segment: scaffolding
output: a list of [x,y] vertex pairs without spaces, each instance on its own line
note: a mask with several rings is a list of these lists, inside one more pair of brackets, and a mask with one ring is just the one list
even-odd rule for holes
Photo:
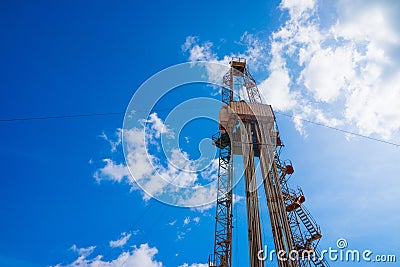
[[247,68],[245,58],[233,58],[230,63],[230,70],[223,76],[222,99],[222,106],[219,113],[219,132],[212,137],[214,145],[218,146],[219,154],[218,185],[215,223],[214,252],[209,258],[209,267],[232,267],[232,228],[233,162],[235,154],[243,156],[248,234],[249,258],[251,267],[265,267],[264,259],[258,257],[263,248],[262,231],[260,220],[260,206],[266,203],[259,203],[258,190],[255,163],[255,158],[259,157],[262,179],[262,183],[266,199],[274,243],[276,252],[280,252],[279,267],[329,266],[325,260],[319,258],[318,242],[322,236],[320,228],[304,205],[305,199],[302,189],[292,190],[289,186],[288,181],[294,171],[291,161],[281,161],[280,156],[280,150],[283,145],[281,141],[272,106],[263,103],[261,96],[254,79]]

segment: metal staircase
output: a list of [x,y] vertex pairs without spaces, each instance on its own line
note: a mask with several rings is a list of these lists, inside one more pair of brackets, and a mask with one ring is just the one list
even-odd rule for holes
[[320,258],[321,254],[317,247],[320,239],[322,236],[320,228],[310,213],[303,204],[305,201],[305,197],[302,190],[298,187],[297,191],[289,188],[288,181],[294,172],[294,170],[290,161],[281,162],[278,158],[276,159],[280,173],[280,184],[283,198],[285,202],[287,214],[290,222],[292,233],[293,246],[299,253],[299,257],[298,262],[301,267],[315,266],[316,267],[329,267],[329,264],[325,260]]
[[307,209],[302,205],[299,206],[299,207],[294,210],[301,220],[308,231],[309,235],[306,244],[309,243],[310,246],[312,242],[312,241],[319,240],[322,236],[319,226],[318,227],[316,223]]

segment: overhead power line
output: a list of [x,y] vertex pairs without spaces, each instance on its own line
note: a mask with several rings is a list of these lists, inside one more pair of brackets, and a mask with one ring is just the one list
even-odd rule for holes
[[[4,119],[0,119],[0,123],[12,122],[19,121],[43,120],[54,119],[74,118],[85,117],[96,117],[101,116],[118,115],[122,115],[126,113],[127,112],[106,112],[102,113],[84,113],[80,114],[64,115],[41,116],[39,117],[26,117],[16,118]],[[171,107],[169,108],[163,108],[151,110],[151,111],[155,112],[162,111],[167,111],[172,110],[176,107]],[[135,112],[141,113],[145,112],[149,112],[149,110],[135,110]]]
[[109,112],[105,113],[91,113],[85,114],[65,115],[50,116],[36,117],[28,117],[18,118],[4,119],[0,119],[0,122],[5,122],[24,121],[39,120],[58,119],[69,118],[88,117],[102,116],[113,115],[121,115],[125,113],[126,112]]
[[[127,112],[105,112],[103,113],[86,113],[82,114],[60,115],[49,116],[33,117],[27,117],[4,119],[0,119],[0,123],[23,121],[45,120],[56,119],[78,118],[83,117],[95,117],[115,115],[122,115]],[[400,144],[388,141],[381,139],[368,136],[338,128],[321,123],[301,118],[288,114],[276,111],[274,113],[284,116],[298,119],[304,122],[312,124],[330,129],[348,134],[359,137],[364,138],[375,141],[391,145],[398,147],[400,147]],[[175,108],[163,108],[161,109],[155,109],[151,111],[155,112],[160,111],[167,111]],[[134,112],[150,112],[148,111],[140,110]]]
[[275,111],[274,112],[274,113],[288,117],[295,118],[296,118],[304,122],[305,122],[319,126],[334,130],[348,134],[349,134],[360,137],[383,143],[400,147],[400,144],[395,143],[372,137],[365,135],[360,134],[342,129],[331,126],[321,123],[305,119],[299,118],[293,115],[288,114]]

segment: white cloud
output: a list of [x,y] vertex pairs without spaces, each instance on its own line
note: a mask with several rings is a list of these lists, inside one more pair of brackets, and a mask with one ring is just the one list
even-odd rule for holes
[[135,246],[132,251],[126,252],[121,253],[116,259],[109,261],[102,261],[103,256],[99,255],[93,258],[88,259],[89,253],[88,255],[84,254],[79,257],[72,263],[65,265],[58,264],[54,267],[119,267],[123,266],[138,267],[161,267],[163,266],[162,262],[155,260],[155,256],[158,252],[157,248],[153,247],[152,249],[146,242],[146,244],[142,244],[138,247]]
[[187,144],[189,144],[190,140],[190,137],[189,136],[185,136],[184,138]]
[[185,42],[181,47],[183,52],[189,54],[188,57],[189,61],[193,62],[204,61],[213,62],[218,64],[209,64],[205,65],[208,77],[209,83],[215,83],[220,84],[222,76],[226,73],[230,66],[228,66],[230,58],[226,56],[223,60],[218,59],[217,55],[212,51],[213,43],[208,41],[201,43],[199,37],[188,36]]
[[213,181],[217,179],[218,177],[219,160],[218,158],[214,158],[211,163],[210,168],[206,168],[201,174],[204,179],[209,181]]
[[[144,129],[134,128],[130,130],[127,130],[125,134],[128,145],[127,161],[135,181],[137,182],[151,195],[156,195],[163,192],[170,182],[178,186],[192,186],[198,179],[197,174],[194,172],[196,167],[195,163],[189,159],[188,154],[178,149],[171,149],[169,160],[166,167],[160,164],[157,158],[151,154],[149,152],[144,141]],[[146,121],[147,125],[151,130],[145,134],[148,143],[154,143],[155,139],[161,137],[161,134],[167,135],[168,138],[173,138],[173,133],[154,112],[150,115],[150,119]]]
[[305,101],[303,101],[302,108],[295,111],[294,113],[293,120],[296,130],[301,134],[306,137],[307,135],[304,128],[304,121],[312,121],[315,123],[319,123],[323,125],[331,127],[335,127],[342,126],[343,122],[331,116],[326,115],[324,111],[318,108],[313,106]]
[[[209,42],[199,43],[199,38],[189,36],[182,47],[183,51],[189,52],[191,60],[209,60],[227,64],[232,56],[247,57],[250,68],[259,72],[259,66],[266,66],[269,76],[259,81],[259,88],[265,99],[278,111],[290,111],[297,116],[294,120],[296,127],[301,133],[305,133],[301,119],[310,120],[331,125],[341,125],[344,129],[368,135],[377,135],[385,139],[391,139],[400,132],[400,113],[397,108],[400,91],[399,79],[400,75],[400,34],[396,11],[392,10],[399,7],[398,2],[389,0],[381,1],[341,0],[336,3],[325,3],[320,7],[318,2],[313,0],[282,0],[280,7],[282,11],[288,12],[288,20],[276,31],[272,33],[270,40],[259,38],[257,34],[244,33],[239,43],[246,47],[245,51],[220,58],[212,50],[213,45]],[[225,71],[209,70],[210,81],[220,81]],[[328,12],[332,16],[329,20],[325,19],[323,24],[320,19]],[[267,47],[271,47],[269,53],[265,52]]]
[[118,146],[121,144],[122,140],[122,129],[118,128],[115,134],[117,138],[116,139],[116,140],[113,139],[108,137],[104,132],[100,135],[100,137],[107,141],[110,144],[111,148],[111,152],[115,152],[116,151]]
[[[136,267],[160,267],[164,266],[162,262],[156,259],[156,255],[158,254],[158,249],[155,247],[151,247],[146,243],[139,245],[139,247],[133,246],[131,250],[123,252],[114,259],[108,260],[110,261],[103,260],[104,256],[100,255],[90,257],[94,250],[96,246],[91,246],[87,248],[79,248],[74,244],[70,249],[77,253],[78,253],[79,257],[74,261],[68,264],[58,264],[53,267],[119,267],[123,266]],[[209,266],[202,264],[194,263],[189,265],[185,262],[182,267],[198,267]],[[186,233],[182,232],[180,238],[184,237]],[[123,236],[127,236],[124,232]],[[180,254],[175,254],[176,257]]]
[[[212,183],[207,187],[197,186],[193,186],[196,190],[189,195],[185,195],[181,196],[178,197],[177,203],[182,205],[191,206],[191,209],[197,211],[202,212],[211,209],[215,204],[215,202],[217,194],[217,189],[216,184],[218,183]],[[210,204],[205,204],[205,203],[209,203]]]
[[290,92],[290,88],[291,80],[287,69],[280,58],[274,57],[270,65],[269,69],[270,73],[269,77],[260,83],[258,87],[261,93],[267,101],[267,103],[271,104],[274,109],[284,111],[293,108],[296,103],[295,96],[294,94]]
[[128,170],[124,164],[116,164],[113,160],[109,159],[105,159],[102,161],[106,163],[106,165],[95,172],[94,177],[98,182],[102,181],[103,180],[111,180],[116,182],[120,182],[125,178],[129,177],[129,173]]
[[245,198],[246,197],[242,196],[236,194],[233,194],[233,201],[232,199],[233,203],[234,204],[235,204],[245,199]]
[[173,226],[176,224],[177,220],[175,220],[173,221],[168,223],[168,225]]
[[308,11],[313,9],[315,5],[315,1],[313,0],[282,0],[281,4],[281,8],[283,9],[287,9],[289,12],[291,17],[300,20],[304,14]]
[[144,128],[132,128],[132,129],[124,131],[124,138],[127,145],[127,150],[130,152],[125,155],[127,163],[130,167],[129,171],[132,175],[129,180],[133,183],[137,180],[143,179],[152,175],[154,170],[151,162],[155,161],[154,157],[151,154],[147,153],[147,149],[144,140],[145,133],[144,132]]
[[178,231],[177,236],[177,240],[181,240],[185,238],[186,234],[191,231],[191,228],[187,228],[187,229],[184,230],[186,231]]
[[198,37],[188,36],[185,42],[182,46],[182,51],[189,54],[188,59],[193,62],[200,61],[206,61],[218,64],[207,64],[206,69],[209,82],[219,84],[221,84],[221,80],[223,76],[229,69],[229,63],[233,57],[238,58],[245,58],[253,70],[257,70],[265,68],[265,62],[267,59],[267,47],[265,42],[263,42],[253,34],[246,32],[241,36],[239,44],[245,47],[245,52],[227,55],[221,58],[220,58],[212,51],[213,43],[209,41],[201,43]]
[[190,216],[189,216],[185,218],[183,222],[183,224],[184,226],[189,224],[190,222]]
[[358,42],[375,42],[380,44],[378,45],[384,45],[388,43],[394,44],[398,44],[399,40],[399,35],[395,28],[394,23],[396,19],[391,12],[391,8],[395,6],[393,2],[389,1],[338,1],[337,9],[339,17],[337,22],[332,29],[335,36]]
[[[271,65],[275,58],[282,59],[290,75],[290,92],[295,94],[296,104],[290,109],[296,117],[294,121],[298,131],[305,133],[301,119],[311,120],[367,135],[372,135],[388,139],[397,137],[400,129],[400,112],[398,106],[400,95],[400,63],[399,25],[397,17],[399,6],[397,1],[340,1],[334,4],[324,3],[325,12],[335,16],[321,24],[321,19],[324,11],[316,7],[303,9],[306,16],[299,16],[289,4],[280,6],[289,10],[290,18],[271,38]],[[363,144],[361,148],[356,142],[365,143],[357,138],[348,144],[335,141],[308,154],[318,155],[309,159],[309,162],[329,162],[322,169],[335,168],[334,175],[322,181],[311,174],[308,187],[312,191],[318,183],[320,188],[314,192],[318,197],[317,201],[310,201],[310,205],[319,206],[322,216],[318,216],[320,224],[325,226],[325,238],[337,238],[345,233],[348,238],[354,236],[367,238],[372,233],[378,239],[399,216],[389,216],[387,227],[379,228],[383,221],[373,219],[374,214],[387,214],[391,203],[397,203],[398,196],[391,191],[395,184],[390,175],[377,179],[382,170],[387,170],[393,157],[388,155],[389,148],[375,144],[377,149],[371,149],[374,145]],[[362,229],[351,227],[355,221],[363,221]],[[332,211],[340,215],[336,221],[332,223]],[[282,83],[286,84],[286,79],[282,78]],[[323,205],[317,204],[326,201]]]
[[212,51],[212,46],[213,46],[212,42],[207,41],[201,44],[198,44],[200,38],[192,36],[188,36],[185,41],[185,43],[181,46],[183,52],[188,52],[189,54],[189,60],[192,61],[205,61],[216,60],[216,56]]
[[354,78],[355,72],[354,67],[353,48],[348,46],[342,46],[342,47],[322,49],[314,53],[306,66],[301,73],[300,77],[306,88],[314,94],[314,99],[318,101],[328,102],[332,102],[338,98],[342,90],[346,88],[349,82]]
[[400,34],[395,29],[395,19],[390,11],[391,6],[389,1],[376,2],[374,5],[367,5],[356,1],[350,5],[353,8],[351,16],[344,6],[345,2],[341,1],[338,8],[339,17],[337,24],[332,27],[332,32],[336,38],[342,38],[351,43],[358,48],[359,57],[356,58],[355,62],[357,69],[357,75],[352,81],[349,86],[350,92],[346,98],[345,117],[348,121],[355,123],[361,133],[366,135],[377,134],[386,139],[390,139],[394,134],[398,133],[400,126],[400,113],[397,107],[400,94],[399,76],[400,74],[400,64],[392,59],[393,56],[400,53],[400,48],[399,44]]
[[187,36],[185,42],[181,47],[182,51],[185,52],[189,51],[194,45],[196,45],[199,39],[198,37],[194,36]]
[[[183,221],[181,230],[177,231],[177,240],[181,240],[185,238],[188,233],[192,230],[191,223],[197,225],[198,225],[200,221],[200,217],[195,217],[191,218],[190,216],[186,216]],[[177,221],[174,221],[174,225],[175,223]]]
[[148,133],[151,135],[154,135],[155,138],[160,138],[161,134],[167,135],[167,136],[172,138],[174,136],[173,132],[169,129],[167,125],[164,124],[162,120],[158,117],[157,113],[151,113],[148,120],[144,120],[145,123],[149,124],[149,125],[148,129],[152,131],[152,132]]
[[314,1],[294,1],[284,0],[279,7],[289,12],[289,18],[283,26],[272,35],[269,69],[270,73],[269,77],[260,83],[260,89],[269,103],[277,110],[291,110],[297,116],[294,122],[299,131],[304,132],[300,119],[313,120],[331,125],[342,125],[347,129],[369,135],[376,134],[386,139],[390,138],[400,130],[400,114],[395,107],[399,99],[400,87],[397,82],[400,72],[400,64],[392,60],[390,56],[400,52],[400,35],[396,29],[394,15],[390,11],[390,1],[375,2],[367,4],[363,1],[341,1],[336,5],[328,8],[336,8],[337,16],[333,24],[321,26],[317,5]]
[[[152,197],[161,197],[167,195],[169,201],[174,201],[175,205],[192,206],[197,206],[215,201],[216,193],[215,187],[212,183],[210,187],[204,187],[200,184],[199,179],[203,173],[197,171],[198,165],[195,161],[189,159],[189,155],[184,151],[178,148],[169,148],[165,151],[167,158],[167,162],[163,164],[160,159],[149,151],[149,146],[155,146],[157,151],[160,149],[159,144],[161,136],[169,140],[174,138],[174,132],[160,119],[156,113],[151,113],[148,119],[140,120],[140,127],[135,127],[123,131],[125,146],[125,158],[128,166],[121,163],[119,165],[110,159],[102,160],[107,164],[95,173],[94,177],[97,181],[108,180],[119,182],[126,180],[132,186],[132,190],[144,189],[143,199],[148,200]],[[215,173],[217,165],[211,164],[207,173],[210,174]],[[213,205],[204,205],[195,209],[202,210],[210,209]]]
[[185,264],[178,266],[181,267],[208,267],[208,264],[204,263],[206,264],[197,263],[194,263],[190,265],[186,263],[183,263]]
[[126,245],[127,241],[128,242],[132,235],[131,233],[128,234],[124,232],[123,234],[122,232],[120,239],[114,241],[110,241],[109,244],[110,247],[114,248],[118,247],[122,247]]
[[96,247],[95,246],[91,246],[86,248],[78,248],[75,243],[74,245],[72,245],[70,249],[75,252],[80,256],[85,257],[90,256],[88,255],[92,254]]
[[194,185],[198,179],[198,175],[195,172],[197,167],[195,163],[189,159],[189,155],[185,152],[177,148],[171,150],[171,152],[167,168],[160,169],[160,175],[170,182],[178,186],[182,187],[186,187]]
[[245,51],[243,53],[233,54],[232,53],[231,57],[238,57],[245,58],[248,65],[251,70],[257,71],[265,69],[265,66],[268,59],[267,43],[262,40],[255,35],[250,33],[246,31],[240,38],[240,43],[245,47]]

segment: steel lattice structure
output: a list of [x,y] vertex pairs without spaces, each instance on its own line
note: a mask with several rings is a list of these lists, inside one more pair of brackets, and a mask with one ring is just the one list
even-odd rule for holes
[[[213,144],[217,146],[219,150],[218,190],[217,196],[214,252],[209,258],[209,267],[232,267],[232,221],[233,163],[234,155],[241,155],[243,159],[246,196],[246,209],[247,213],[250,267],[265,267],[265,262],[257,256],[263,247],[257,180],[254,159],[258,156],[262,175],[262,183],[266,199],[275,248],[277,252],[282,251],[283,256],[286,260],[278,260],[278,265],[282,267],[329,266],[325,260],[319,258],[318,243],[322,235],[319,227],[304,205],[305,198],[301,189],[293,190],[289,187],[288,181],[294,171],[290,161],[281,161],[280,156],[280,151],[283,145],[280,139],[275,117],[271,106],[263,103],[255,81],[247,69],[246,60],[234,57],[230,63],[230,69],[223,77],[222,100],[223,104],[219,116],[220,131],[213,136]],[[292,252],[297,252],[294,258]]]

